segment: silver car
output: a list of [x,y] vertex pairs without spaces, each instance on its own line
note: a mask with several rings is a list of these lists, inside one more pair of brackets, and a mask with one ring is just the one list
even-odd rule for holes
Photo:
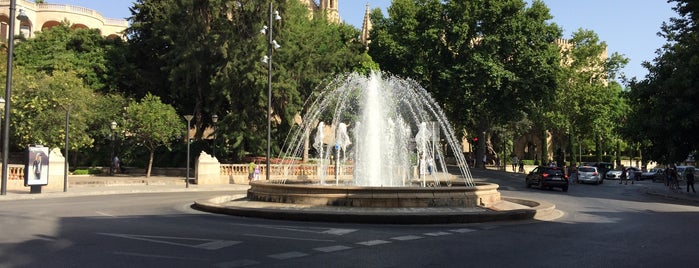
[[587,183],[602,184],[604,179],[596,167],[588,166],[582,166],[578,168],[578,182],[581,183]]

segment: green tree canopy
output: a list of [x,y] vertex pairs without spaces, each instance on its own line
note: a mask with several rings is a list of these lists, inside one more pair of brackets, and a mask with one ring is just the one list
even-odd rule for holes
[[150,151],[147,171],[146,176],[150,177],[155,150],[161,146],[169,147],[183,129],[182,120],[171,105],[165,104],[156,96],[148,94],[140,102],[132,101],[126,109],[124,127],[126,138],[131,139],[134,143],[139,144],[145,147]]
[[664,23],[659,34],[666,39],[667,43],[657,51],[657,55],[653,62],[644,62],[644,66],[650,73],[641,81],[631,80],[630,85],[631,91],[629,95],[630,103],[638,103],[644,105],[632,105],[633,111],[629,117],[627,127],[626,136],[643,145],[649,158],[667,164],[683,161],[689,154],[696,153],[699,148],[699,140],[696,135],[699,131],[699,110],[696,105],[699,101],[699,59],[699,6],[696,1],[682,0],[671,0],[677,4],[673,9],[680,15]]
[[377,9],[372,14],[372,19],[375,23],[369,53],[384,70],[414,79],[430,91],[442,106],[456,129],[467,129],[472,133],[487,132],[493,127],[521,120],[523,116],[541,111],[551,103],[556,87],[556,71],[559,64],[559,53],[554,43],[561,35],[561,29],[547,21],[552,18],[547,7],[540,1],[533,1],[530,7],[522,0],[475,1],[395,0],[388,10],[389,18],[385,18]]
[[[236,160],[250,154],[262,154],[266,149],[267,103],[267,67],[260,61],[267,52],[267,40],[259,31],[269,19],[268,2],[247,0],[233,2],[221,0],[204,1],[184,0],[168,1],[138,0],[132,9],[131,27],[127,30],[131,41],[131,60],[138,66],[139,74],[136,79],[141,86],[131,91],[138,97],[150,92],[161,97],[164,102],[172,104],[180,112],[194,114],[199,139],[205,128],[211,125],[210,116],[215,113],[221,118],[217,128],[223,151]],[[350,26],[330,24],[319,13],[310,20],[307,8],[296,1],[274,1],[275,9],[279,11],[283,19],[274,24],[274,38],[282,47],[273,52],[272,106],[273,114],[273,141],[280,141],[293,125],[293,118],[302,111],[304,102],[327,77],[366,65],[367,58],[360,57],[365,48],[356,39],[360,32]],[[277,142],[273,142],[273,148],[278,149]]]

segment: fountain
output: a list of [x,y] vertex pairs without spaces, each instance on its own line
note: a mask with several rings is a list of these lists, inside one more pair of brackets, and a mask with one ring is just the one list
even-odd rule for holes
[[[310,103],[308,111],[299,127],[290,133],[285,142],[281,172],[272,175],[271,181],[253,182],[248,193],[248,200],[289,203],[302,203],[318,205],[375,207],[487,206],[500,200],[497,185],[474,182],[462,153],[460,144],[442,110],[428,93],[415,82],[380,73],[374,72],[367,77],[355,73],[337,77]],[[310,162],[315,166],[313,173],[298,173],[299,167],[310,164],[299,163],[309,141],[309,137],[314,137],[313,146],[316,152]],[[458,170],[459,175],[452,175],[447,169],[447,162],[453,171]]]

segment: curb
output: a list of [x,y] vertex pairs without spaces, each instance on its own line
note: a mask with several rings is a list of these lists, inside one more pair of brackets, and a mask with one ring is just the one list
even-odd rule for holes
[[[476,223],[500,221],[543,220],[553,220],[561,215],[552,203],[520,199],[502,198],[506,201],[529,207],[525,209],[497,210],[482,208],[478,211],[459,211],[455,209],[448,211],[439,211],[426,208],[411,212],[400,208],[394,209],[389,208],[381,209],[368,209],[338,210],[313,208],[315,209],[294,208],[287,204],[242,201],[246,195],[226,195],[195,201],[192,207],[207,212],[236,216],[281,220],[350,223],[386,224],[435,224],[458,223]],[[246,207],[237,205],[235,200],[249,204],[257,205],[257,207]]]

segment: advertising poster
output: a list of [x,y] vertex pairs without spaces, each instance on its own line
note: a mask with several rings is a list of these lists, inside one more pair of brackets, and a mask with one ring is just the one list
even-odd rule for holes
[[27,159],[25,167],[25,186],[42,186],[48,184],[49,151],[48,147],[38,146],[29,146],[27,152]]

